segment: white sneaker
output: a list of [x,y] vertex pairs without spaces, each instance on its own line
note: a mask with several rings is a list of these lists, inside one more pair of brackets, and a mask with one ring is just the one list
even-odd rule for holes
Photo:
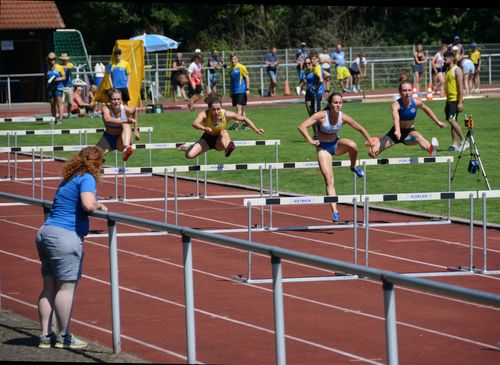
[[358,91],[356,87],[357,86],[353,86],[352,91],[355,93],[359,92]]
[[432,149],[431,156],[432,157],[436,157],[437,150],[439,146],[439,144],[437,138],[433,137],[432,136],[431,143]]
[[468,148],[469,148],[469,143],[466,139],[465,142],[464,140],[460,146],[460,150],[464,150]]
[[297,85],[296,90],[297,95],[300,95],[301,89],[299,85],[298,87]]

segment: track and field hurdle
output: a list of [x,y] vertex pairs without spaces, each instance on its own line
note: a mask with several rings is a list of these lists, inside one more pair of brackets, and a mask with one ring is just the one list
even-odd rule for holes
[[52,123],[55,122],[55,117],[10,117],[6,118],[0,118],[0,123],[15,122],[48,122]]
[[[467,265],[456,268],[449,268],[444,272],[410,273],[404,275],[424,277],[439,276],[471,275],[475,273],[494,274],[500,273],[496,270],[487,270],[486,209],[486,198],[500,198],[500,190],[486,191],[432,192],[415,193],[356,195],[326,196],[311,196],[275,198],[245,199],[243,204],[248,207],[248,229],[250,235],[251,219],[251,208],[266,205],[295,205],[337,203],[347,203],[352,202],[354,209],[353,224],[335,225],[339,228],[353,228],[354,263],[357,264],[358,238],[357,231],[358,227],[356,215],[358,201],[363,203],[363,224],[365,235],[365,266],[369,267],[369,228],[375,226],[406,225],[403,223],[369,224],[369,202],[411,201],[452,200],[468,199],[470,203],[469,246],[469,261]],[[474,266],[474,229],[473,200],[482,197],[483,207],[483,270],[477,270]],[[247,282],[251,277],[251,257],[249,257],[249,268]],[[289,230],[270,227],[267,231]],[[306,231],[309,227],[299,227]],[[268,282],[259,279],[259,282]],[[420,224],[430,224],[424,222]]]

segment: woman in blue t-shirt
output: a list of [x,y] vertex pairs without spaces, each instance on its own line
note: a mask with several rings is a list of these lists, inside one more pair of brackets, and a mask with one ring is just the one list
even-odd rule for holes
[[[78,282],[82,276],[83,251],[84,238],[89,232],[89,221],[88,214],[95,210],[108,210],[105,206],[98,202],[96,195],[96,183],[99,177],[101,168],[104,162],[102,152],[100,148],[93,146],[84,148],[65,164],[62,172],[63,180],[57,188],[50,213],[36,235],[36,243],[41,263],[41,271],[43,279],[43,289],[40,295],[38,304],[39,316],[42,332],[39,343],[39,348],[48,348],[53,347],[79,349],[87,347],[87,343],[74,337],[70,331],[70,322],[74,296]],[[52,320],[54,311],[57,319],[59,332],[57,336],[52,331]]]

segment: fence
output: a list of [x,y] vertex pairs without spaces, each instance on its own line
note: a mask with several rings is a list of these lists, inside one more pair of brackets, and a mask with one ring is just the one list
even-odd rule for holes
[[[184,288],[187,358],[188,363],[196,363],[196,345],[194,300],[192,239],[204,240],[225,246],[247,250],[270,257],[272,269],[272,278],[275,336],[276,364],[286,365],[285,337],[282,268],[282,260],[286,259],[291,261],[368,278],[382,282],[384,305],[387,363],[391,365],[399,364],[396,324],[396,303],[394,286],[399,285],[473,302],[500,307],[500,295],[398,274],[393,272],[366,267],[277,247],[215,234],[175,225],[114,213],[97,211],[90,214],[94,217],[107,220],[108,224],[112,313],[112,333],[114,353],[121,353],[120,305],[119,294],[119,278],[117,244],[117,222],[126,223],[182,236],[184,277]],[[19,202],[44,207],[44,213],[48,215],[52,202],[1,192],[0,197]]]
[[[365,54],[368,64],[367,78],[364,84],[365,90],[395,89],[399,71],[404,70],[412,77],[413,54],[414,46],[382,47],[348,47],[344,48],[347,63],[354,59],[362,49]],[[170,96],[170,77],[171,67],[168,53],[149,53],[145,62],[149,64],[145,70],[145,85],[147,89],[152,90],[150,97],[154,100],[162,96]],[[264,58],[268,50],[252,50],[250,51],[237,51],[240,62],[246,66],[250,74],[252,93],[263,94],[269,82],[264,63]],[[482,69],[480,77],[482,85],[500,84],[500,44],[479,44],[482,57]],[[295,55],[295,49],[279,49],[278,53],[280,64],[278,68],[277,93],[282,95],[286,79],[292,85],[298,85],[298,78],[294,61]],[[0,75],[0,103],[12,103],[12,85],[21,85],[28,78],[35,77],[44,80],[44,74],[40,73],[33,74],[22,74]],[[229,95],[229,80],[226,71],[217,70],[218,91],[224,95]],[[89,61],[91,65],[101,62],[105,64],[109,62],[110,55],[89,55]],[[85,80],[93,79],[93,70],[82,69],[80,73]],[[429,50],[429,59],[437,52],[439,45],[427,45],[423,48]],[[427,83],[432,81],[429,71],[430,59],[422,79]],[[229,54],[233,51],[219,51],[228,66],[230,65]],[[210,52],[201,52],[206,63],[210,56]],[[191,54],[184,53],[185,62],[189,64]],[[148,99],[148,91],[143,94],[143,100]],[[208,85],[208,74],[205,74],[205,84]],[[310,51],[321,52],[321,49],[309,49]],[[465,45],[465,53],[469,52],[468,45]],[[330,47],[328,52],[332,52],[334,48]]]

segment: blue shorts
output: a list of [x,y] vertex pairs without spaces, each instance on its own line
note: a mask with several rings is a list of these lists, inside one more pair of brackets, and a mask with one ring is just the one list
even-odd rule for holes
[[215,72],[214,74],[210,74],[210,75],[209,79],[210,83],[211,86],[215,86],[217,83],[217,76]]
[[51,88],[47,89],[47,95],[49,99],[51,99],[55,97],[62,97],[64,92],[64,91],[62,88],[61,90],[55,89],[49,89]]
[[84,237],[73,231],[52,225],[43,225],[38,231],[36,237],[36,244],[41,264],[41,270],[42,276],[53,276],[60,281],[76,281],[81,279],[84,253],[83,250]]
[[462,64],[463,70],[463,74],[473,74],[475,71],[475,67],[473,63],[471,62],[463,62]]
[[267,73],[270,79],[273,83],[276,83],[277,79],[277,71],[274,69],[275,70],[267,69]]
[[96,145],[98,147],[104,150],[112,151],[117,149],[117,145],[118,139],[122,137],[119,135],[113,135],[105,131],[103,135]]
[[340,138],[338,138],[333,141],[327,142],[320,142],[319,147],[320,148],[327,151],[328,152],[333,156],[335,153],[337,143],[339,139]]

